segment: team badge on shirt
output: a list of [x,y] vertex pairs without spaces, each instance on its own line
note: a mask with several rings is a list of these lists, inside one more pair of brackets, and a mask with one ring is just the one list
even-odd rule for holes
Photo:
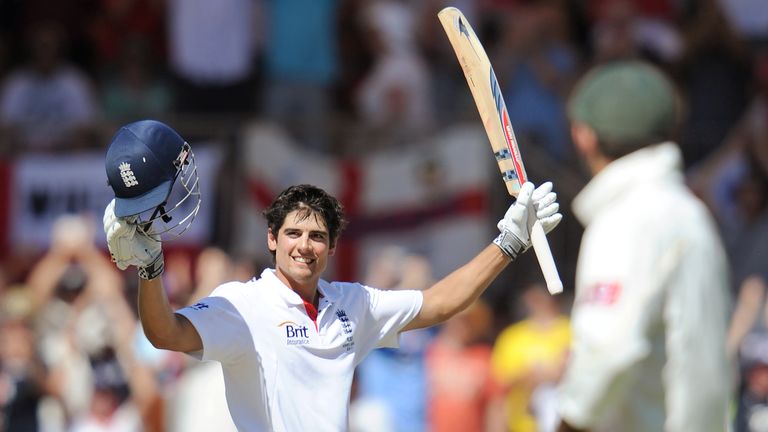
[[354,347],[354,340],[352,335],[353,331],[352,326],[348,317],[343,309],[340,309],[335,312],[341,324],[343,333],[346,335],[346,340],[342,346],[344,347],[347,352],[351,351]]

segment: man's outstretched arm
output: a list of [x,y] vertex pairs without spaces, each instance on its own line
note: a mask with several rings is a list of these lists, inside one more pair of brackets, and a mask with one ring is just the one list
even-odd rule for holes
[[423,292],[423,302],[419,314],[402,330],[404,331],[427,327],[441,323],[472,304],[511,261],[496,245],[491,244],[471,260]]
[[467,307],[479,297],[490,284],[511,261],[530,247],[530,229],[536,220],[540,221],[546,232],[550,231],[562,220],[551,183],[546,183],[535,190],[533,184],[527,182],[521,189],[517,199],[498,224],[501,234],[487,247],[471,260],[423,292],[423,302],[420,312],[402,331],[427,327],[441,323]]

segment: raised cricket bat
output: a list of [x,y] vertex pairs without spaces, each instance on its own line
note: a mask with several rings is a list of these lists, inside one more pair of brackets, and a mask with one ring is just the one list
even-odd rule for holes
[[[475,101],[508,192],[516,198],[522,184],[528,180],[514,133],[498,82],[488,57],[480,41],[461,11],[454,7],[447,7],[438,12],[438,17],[456,54]],[[562,292],[563,287],[543,229],[538,220],[533,227],[531,234],[531,241],[550,293],[555,294]]]

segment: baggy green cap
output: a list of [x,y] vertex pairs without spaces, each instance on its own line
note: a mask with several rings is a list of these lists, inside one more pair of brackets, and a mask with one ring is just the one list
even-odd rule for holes
[[627,144],[634,145],[648,141],[668,139],[676,121],[677,107],[676,93],[673,84],[656,68],[645,62],[633,60],[631,61],[617,61],[598,66],[586,74],[576,86],[571,96],[568,108],[568,113],[571,120],[585,123],[594,129],[599,139],[617,144]]

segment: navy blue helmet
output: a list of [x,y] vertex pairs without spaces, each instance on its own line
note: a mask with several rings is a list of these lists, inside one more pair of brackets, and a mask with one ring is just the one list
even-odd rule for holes
[[199,180],[192,150],[188,143],[172,128],[161,122],[153,120],[142,120],[122,126],[113,137],[107,151],[105,163],[108,182],[115,195],[115,215],[119,217],[135,217],[143,227],[155,222],[155,232],[159,234],[168,233],[179,235],[189,227],[200,208]]

